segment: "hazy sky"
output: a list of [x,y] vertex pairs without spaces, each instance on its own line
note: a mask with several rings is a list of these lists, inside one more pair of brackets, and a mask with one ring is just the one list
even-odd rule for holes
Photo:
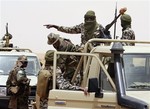
[[[53,32],[59,34],[63,37],[68,38],[70,38],[74,44],[80,44],[80,34],[75,34],[75,35],[63,33],[58,31],[55,29],[47,29],[42,25],[47,24],[54,24],[66,26],[73,26],[82,23],[84,20],[84,14],[89,10],[93,10],[96,14],[97,22],[105,26],[111,22],[114,18],[116,4],[117,2],[118,13],[121,7],[127,7],[127,9],[126,13],[131,15],[133,21],[132,22],[132,27],[135,32],[136,38],[136,40],[150,40],[150,1],[148,0],[0,0],[0,38],[4,37],[6,23],[8,23],[9,29],[9,34],[10,32],[13,36],[12,42],[17,46],[25,48],[29,48],[34,52],[45,52],[50,49],[53,49],[52,46],[47,44],[47,35],[51,32]],[[120,19],[118,19],[117,24],[117,28],[116,35],[121,37],[121,32]],[[110,30],[113,38],[113,36],[114,26],[112,26]]]

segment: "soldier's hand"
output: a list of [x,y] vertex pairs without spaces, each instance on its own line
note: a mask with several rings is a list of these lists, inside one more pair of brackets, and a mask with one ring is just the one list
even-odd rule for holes
[[54,28],[56,28],[57,30],[58,26],[50,24],[47,24],[42,26],[46,26],[47,29]]
[[86,96],[91,94],[88,92],[88,87],[85,87],[84,90],[84,95],[86,95]]
[[47,29],[52,28],[54,26],[50,24],[46,24],[42,26],[46,26]]
[[80,87],[80,91],[81,89],[84,93],[84,95],[87,95],[85,96],[90,95],[88,92],[88,88],[86,87],[84,88]]
[[25,78],[27,79],[25,79],[21,82],[26,85],[29,85],[31,80],[32,79]]
[[16,94],[18,92],[19,88],[18,86],[12,86],[11,88],[10,86],[10,91],[14,94]]

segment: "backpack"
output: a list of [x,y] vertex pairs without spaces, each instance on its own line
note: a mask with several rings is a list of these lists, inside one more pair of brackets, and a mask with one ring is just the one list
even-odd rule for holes
[[48,98],[49,89],[49,85],[50,77],[52,77],[52,73],[48,70],[43,69],[39,71],[38,79],[37,86],[37,93],[40,98],[44,98],[42,99]]

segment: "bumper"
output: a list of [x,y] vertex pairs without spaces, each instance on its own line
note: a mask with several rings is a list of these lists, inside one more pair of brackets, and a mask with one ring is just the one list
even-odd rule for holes
[[[0,109],[8,109],[9,100],[9,96],[3,97],[4,96],[0,96]],[[29,103],[32,103],[34,100],[35,102],[35,96],[29,96]],[[29,105],[30,105],[31,104],[29,104]]]
[[9,100],[9,96],[5,96],[7,97],[0,97],[0,109],[8,109]]

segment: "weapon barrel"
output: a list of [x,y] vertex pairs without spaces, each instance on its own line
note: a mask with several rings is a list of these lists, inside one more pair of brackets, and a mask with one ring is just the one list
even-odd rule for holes
[[119,12],[120,12],[118,16],[114,18],[114,19],[111,23],[106,26],[105,31],[108,31],[111,27],[117,20],[122,14],[124,14],[125,11],[126,13],[127,8],[121,8]]

